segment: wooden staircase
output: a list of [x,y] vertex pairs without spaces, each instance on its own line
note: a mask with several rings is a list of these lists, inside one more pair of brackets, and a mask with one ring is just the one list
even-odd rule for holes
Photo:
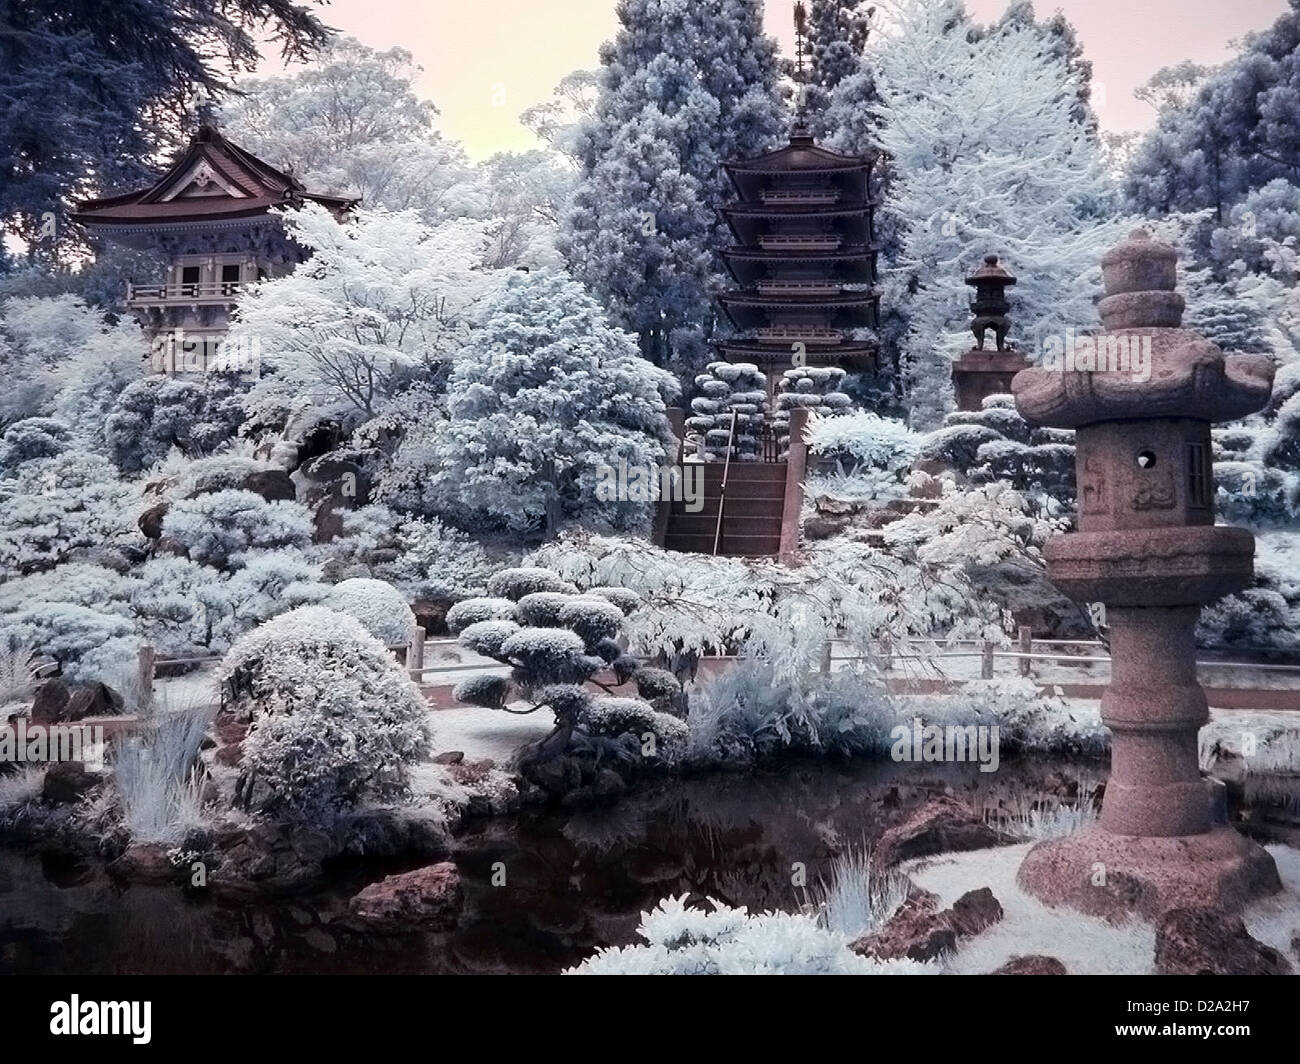
[[[720,538],[717,553],[724,556],[775,557],[780,553],[783,508],[788,465],[784,462],[733,461],[729,464]],[[672,551],[713,554],[724,463],[711,462],[704,464],[703,508],[696,512],[689,512],[684,501],[674,501],[670,509],[664,547]]]

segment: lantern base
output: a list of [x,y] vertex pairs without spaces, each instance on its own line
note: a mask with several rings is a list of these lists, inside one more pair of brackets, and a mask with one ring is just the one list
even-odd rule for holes
[[1238,913],[1252,900],[1282,890],[1274,858],[1261,846],[1228,827],[1220,825],[1203,834],[1168,837],[1119,836],[1094,826],[1067,837],[1038,843],[1026,856],[1017,875],[1019,886],[1047,905],[1067,907],[1117,923],[1135,915],[1154,922],[1169,909],[1215,907]]

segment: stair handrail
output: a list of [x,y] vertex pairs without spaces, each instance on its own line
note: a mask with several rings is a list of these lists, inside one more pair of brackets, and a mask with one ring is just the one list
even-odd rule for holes
[[734,443],[737,415],[737,411],[733,409],[731,413],[731,418],[723,471],[719,493],[718,512],[715,530],[715,535],[712,554],[716,556],[719,550],[726,490],[732,452]]

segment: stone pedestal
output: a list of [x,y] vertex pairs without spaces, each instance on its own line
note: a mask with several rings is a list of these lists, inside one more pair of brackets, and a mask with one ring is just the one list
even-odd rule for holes
[[1281,889],[1276,867],[1267,852],[1217,820],[1218,797],[1198,768],[1198,730],[1209,720],[1206,699],[1196,677],[1194,631],[1200,607],[1251,583],[1254,541],[1247,530],[1214,526],[1210,424],[1261,409],[1271,393],[1272,363],[1250,356],[1227,356],[1202,338],[1180,328],[1183,299],[1175,291],[1175,251],[1138,231],[1102,259],[1107,294],[1099,305],[1106,331],[1095,340],[1095,350],[1124,351],[1103,369],[1033,368],[1018,374],[1012,386],[1021,412],[1031,422],[1076,430],[1080,531],[1047,542],[1048,578],[1076,601],[1105,603],[1110,631],[1112,678],[1101,704],[1102,720],[1112,732],[1112,763],[1099,826],[1031,849],[1018,874],[1022,887],[1044,901],[1116,919],[1135,913],[1153,919],[1169,908],[1212,905],[1239,911],[1251,898]]

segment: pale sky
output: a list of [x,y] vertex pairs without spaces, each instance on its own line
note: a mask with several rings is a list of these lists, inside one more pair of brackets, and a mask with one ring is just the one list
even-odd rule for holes
[[[549,98],[554,85],[571,70],[598,66],[597,47],[615,33],[614,0],[334,0],[321,10],[325,22],[380,50],[399,45],[411,52],[424,70],[418,88],[440,108],[440,130],[462,143],[477,160],[501,150],[525,150],[538,146],[531,134],[517,122],[523,109]],[[1230,41],[1268,26],[1287,8],[1287,0],[1038,0],[1039,17],[1059,9],[1075,24],[1093,70],[1094,100],[1103,128],[1116,131],[1148,128],[1155,113],[1133,97],[1132,92],[1160,68],[1188,59],[1212,66],[1231,57]],[[767,26],[788,53],[792,49],[791,0],[767,0]],[[993,20],[1006,8],[1006,0],[967,0],[968,11],[979,21]]]

